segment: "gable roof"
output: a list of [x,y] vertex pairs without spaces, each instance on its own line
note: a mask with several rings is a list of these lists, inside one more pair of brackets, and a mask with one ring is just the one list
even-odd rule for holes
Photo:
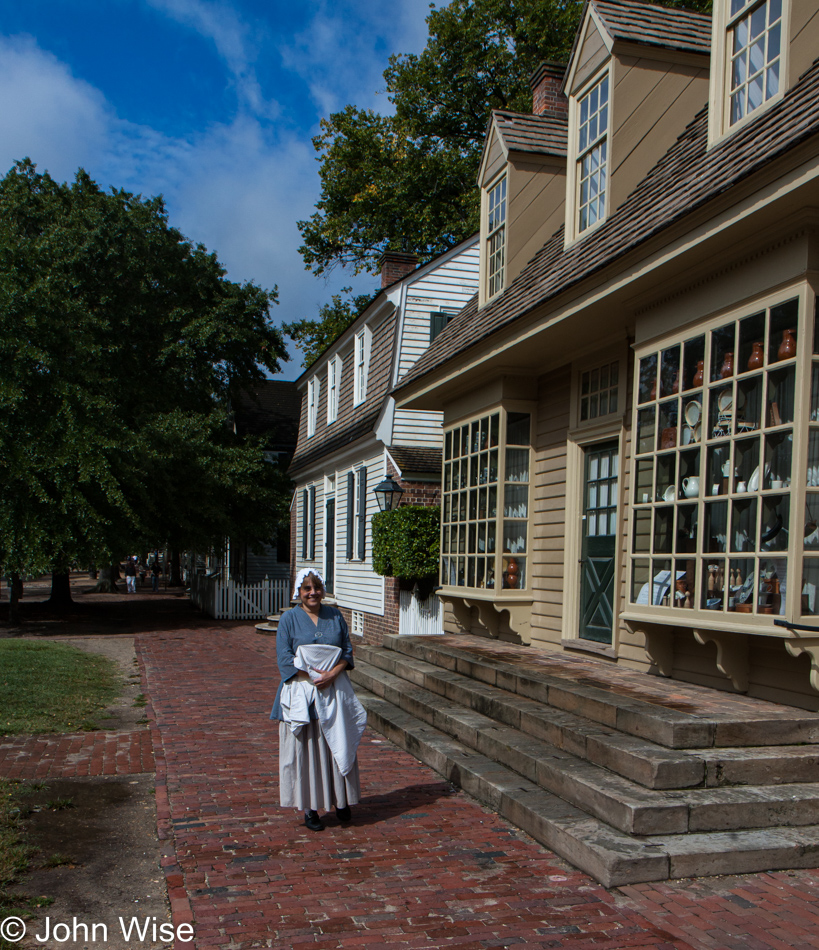
[[500,110],[493,110],[492,119],[502,142],[508,151],[513,151],[555,155],[559,157],[567,157],[568,115],[536,115]]
[[476,298],[455,316],[396,388],[397,393],[508,324],[600,270],[772,162],[819,132],[819,59],[777,103],[708,151],[707,146],[707,107],[703,108],[674,144],[618,210],[586,238],[564,249],[563,227],[539,251],[509,287],[479,311]]
[[591,0],[591,4],[613,40],[617,40],[690,52],[709,54],[711,45],[711,16],[687,10],[656,6],[632,0]]

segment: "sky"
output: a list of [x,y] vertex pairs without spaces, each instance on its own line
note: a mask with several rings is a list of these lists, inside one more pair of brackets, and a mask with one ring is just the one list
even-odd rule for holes
[[[320,119],[348,104],[390,112],[382,75],[391,54],[421,52],[427,39],[428,0],[78,0],[0,0],[0,97],[3,119],[0,140],[0,175],[25,156],[60,181],[71,180],[81,166],[103,187],[114,186],[147,196],[164,195],[171,225],[217,254],[232,281],[252,281],[268,289],[278,286],[279,304],[273,311],[274,323],[316,316],[319,306],[346,285],[361,293],[377,290],[377,278],[336,268],[328,278],[317,278],[303,267],[297,221],[309,218],[319,197],[318,165],[311,138],[319,132]],[[301,354],[291,347],[292,360],[284,365],[281,378],[294,379],[301,373]]]

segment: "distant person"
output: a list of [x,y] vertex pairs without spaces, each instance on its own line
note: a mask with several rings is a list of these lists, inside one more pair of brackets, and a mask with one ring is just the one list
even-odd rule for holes
[[152,576],[152,590],[156,593],[159,589],[159,580],[161,573],[161,568],[158,560],[156,557],[152,564],[151,570]]
[[133,558],[129,557],[127,560],[125,567],[126,589],[126,593],[135,593],[136,587],[137,566]]
[[146,579],[147,573],[147,566],[141,559],[138,563],[138,569],[140,581],[140,586],[144,587]]

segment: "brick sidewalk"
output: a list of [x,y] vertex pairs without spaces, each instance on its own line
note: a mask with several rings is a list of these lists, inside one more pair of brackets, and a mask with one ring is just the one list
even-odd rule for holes
[[226,630],[214,628],[137,637],[137,649],[143,669],[156,757],[158,814],[175,923],[194,920],[197,948],[383,948],[486,950],[503,947],[711,950],[770,950],[819,948],[819,873],[799,871],[635,886],[608,892],[443,780],[439,776],[369,730],[360,749],[363,799],[352,825],[342,829],[332,817],[322,834],[307,832],[294,811],[277,808],[276,725],[267,719],[277,680],[274,643],[247,628]]
[[0,739],[0,775],[12,780],[59,778],[138,774],[155,771],[150,732],[146,729],[124,733],[89,732],[63,735],[26,736]]

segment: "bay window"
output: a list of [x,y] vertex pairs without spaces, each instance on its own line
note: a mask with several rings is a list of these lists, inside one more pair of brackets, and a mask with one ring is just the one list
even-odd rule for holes
[[[715,320],[696,333],[638,352],[634,424],[629,600],[632,607],[679,620],[697,611],[702,618],[747,615],[753,618],[819,613],[816,592],[819,585],[819,381],[819,349],[808,355],[803,301],[796,297],[746,310],[734,319]],[[810,414],[800,408],[810,399]]]
[[520,591],[529,588],[528,572],[531,451],[531,413],[500,408],[445,430],[442,505],[442,582],[445,586],[494,591]]

